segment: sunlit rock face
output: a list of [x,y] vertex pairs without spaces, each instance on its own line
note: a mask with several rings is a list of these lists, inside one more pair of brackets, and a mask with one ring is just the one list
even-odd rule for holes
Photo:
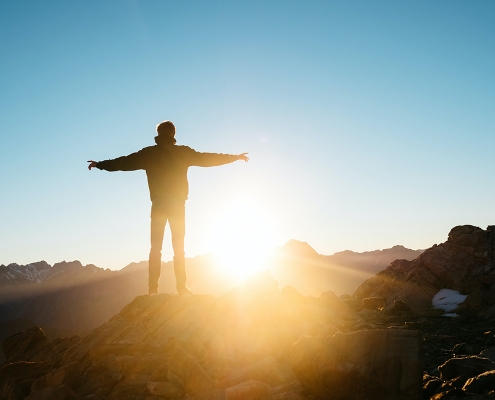
[[[0,392],[13,394],[8,398],[17,399],[25,398],[34,399],[53,395],[80,398],[84,397],[118,399],[128,398],[145,400],[150,395],[164,398],[217,399],[309,399],[316,390],[298,375],[300,370],[294,366],[293,346],[301,337],[330,338],[341,331],[354,329],[362,319],[331,292],[325,293],[319,298],[305,297],[289,286],[279,290],[277,283],[268,272],[262,272],[237,288],[217,298],[210,295],[196,295],[185,297],[167,294],[137,297],[118,314],[84,338],[60,339],[49,342],[38,327],[8,338],[4,347],[8,360],[0,369]],[[367,343],[378,351],[392,351],[383,344],[380,348],[371,336],[358,339],[364,349]],[[369,371],[385,370],[382,364],[391,360],[387,357],[366,360],[377,365]],[[402,344],[390,338],[394,351],[399,354]],[[338,348],[355,351],[355,344],[337,344]],[[403,359],[402,373],[410,368]],[[408,356],[407,345],[401,353]]]
[[469,225],[455,227],[451,230],[446,242],[432,247],[424,251],[419,257],[412,261],[396,260],[387,268],[362,284],[354,294],[354,298],[360,300],[367,297],[384,297],[387,301],[387,308],[393,307],[395,299],[402,299],[415,311],[431,307],[433,296],[442,289],[449,289],[458,291],[461,295],[467,295],[466,299],[458,308],[456,312],[465,314],[469,313],[495,320],[495,227],[490,226],[485,230]]

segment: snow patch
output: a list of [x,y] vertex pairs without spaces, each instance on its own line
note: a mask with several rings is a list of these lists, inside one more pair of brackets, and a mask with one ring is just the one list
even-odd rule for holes
[[[454,310],[460,304],[465,301],[468,295],[463,295],[459,292],[454,290],[448,289],[442,289],[432,298],[432,306],[437,309],[441,309],[447,312]],[[444,316],[448,316],[453,317],[458,315],[450,313],[451,314],[444,314]]]

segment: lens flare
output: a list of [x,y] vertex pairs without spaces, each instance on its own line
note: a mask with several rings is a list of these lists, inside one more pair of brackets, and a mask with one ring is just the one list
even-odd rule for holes
[[211,245],[218,258],[220,266],[230,278],[238,282],[242,282],[250,276],[267,267],[267,257],[270,250],[276,246],[276,238],[272,224],[267,216],[262,213],[260,209],[247,202],[241,202],[224,211],[214,224],[211,237]]

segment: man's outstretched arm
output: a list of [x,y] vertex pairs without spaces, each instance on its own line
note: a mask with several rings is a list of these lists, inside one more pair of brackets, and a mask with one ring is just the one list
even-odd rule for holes
[[89,162],[88,169],[90,170],[95,167],[101,170],[112,171],[132,171],[146,168],[145,167],[146,158],[142,150],[135,153],[133,153],[127,156],[123,156],[115,159],[107,160],[102,161],[98,162],[91,160],[87,161]]
[[191,164],[194,166],[209,167],[214,166],[218,166],[234,162],[238,160],[242,160],[248,162],[249,160],[248,153],[244,153],[236,155],[225,154],[215,153],[203,153],[194,151],[193,163]]

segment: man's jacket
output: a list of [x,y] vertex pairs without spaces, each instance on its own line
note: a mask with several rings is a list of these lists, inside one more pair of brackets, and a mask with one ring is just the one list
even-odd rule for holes
[[139,151],[129,155],[110,160],[101,161],[96,164],[97,169],[109,171],[123,171],[144,170],[146,171],[151,200],[155,201],[175,199],[181,201],[186,201],[188,194],[188,190],[187,171],[190,166],[197,166],[206,167],[223,165],[237,160],[237,156],[228,154],[208,153],[198,152],[187,146],[180,146],[173,144],[158,143],[154,146],[146,147]]

